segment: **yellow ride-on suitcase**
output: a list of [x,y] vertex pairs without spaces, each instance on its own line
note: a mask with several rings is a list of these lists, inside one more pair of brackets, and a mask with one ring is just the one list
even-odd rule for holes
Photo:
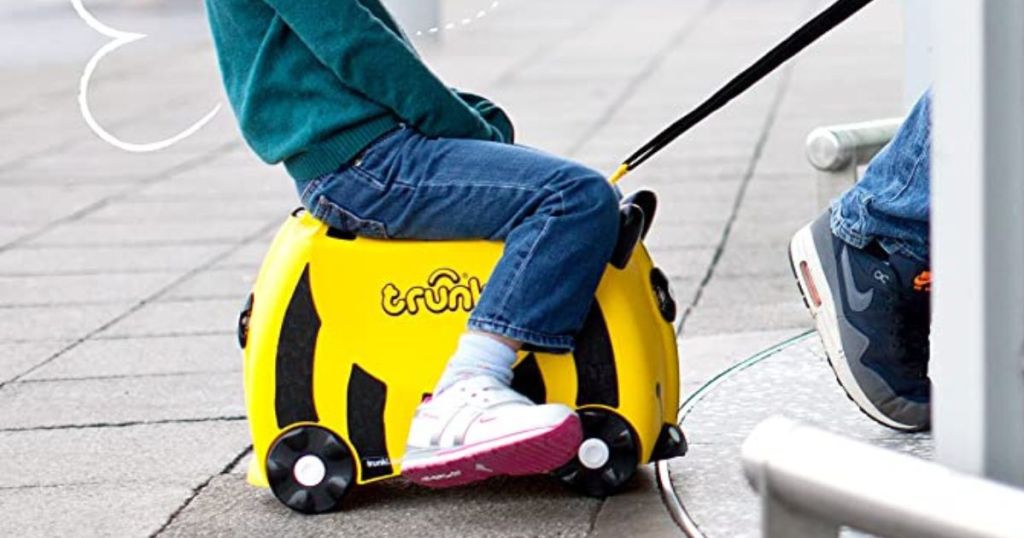
[[[350,488],[399,475],[408,430],[417,405],[433,389],[503,248],[500,243],[381,241],[353,237],[332,229],[299,210],[288,219],[272,243],[239,324],[239,338],[244,351],[246,404],[255,452],[247,477],[254,486],[269,487],[281,502],[303,513],[322,513],[338,509]],[[678,358],[673,324],[677,309],[666,277],[653,263],[642,243],[658,205],[654,193],[642,192],[623,200],[620,239],[573,354],[560,355],[523,351],[515,368],[514,388],[537,402],[561,402],[579,410],[585,437],[576,459],[554,473],[567,484],[589,495],[606,496],[620,489],[643,463],[684,455],[687,444],[676,423],[679,394]]]

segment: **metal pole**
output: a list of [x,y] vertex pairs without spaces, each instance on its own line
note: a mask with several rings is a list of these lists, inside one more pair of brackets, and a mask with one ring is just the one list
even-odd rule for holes
[[1013,0],[935,0],[937,76],[934,118],[933,255],[936,283],[934,292],[931,373],[935,388],[933,410],[938,459],[954,468],[1024,487],[1024,256],[1024,41],[1024,2]]

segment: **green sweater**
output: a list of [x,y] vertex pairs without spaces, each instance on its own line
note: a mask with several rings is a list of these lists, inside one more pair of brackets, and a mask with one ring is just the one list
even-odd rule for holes
[[465,138],[512,143],[513,128],[505,113],[484,98],[454,91],[443,84],[421,60],[392,17],[378,0],[205,0],[227,93],[246,141],[264,161],[274,164],[283,162],[294,179],[304,181],[337,170],[383,134],[403,123],[430,137]]

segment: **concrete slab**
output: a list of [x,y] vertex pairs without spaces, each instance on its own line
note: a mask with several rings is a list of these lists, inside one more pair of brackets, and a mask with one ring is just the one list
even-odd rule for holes
[[63,275],[78,275],[147,272],[165,272],[195,267],[228,248],[224,245],[190,245],[186,246],[122,246],[54,248],[17,248],[0,252],[0,275],[9,276]]
[[165,287],[181,276],[182,273],[166,272],[149,273],[86,275],[45,275],[12,277],[0,276],[0,295],[3,299],[3,307],[30,306],[70,305],[90,303],[129,303],[139,301]]
[[164,300],[147,304],[128,317],[113,325],[98,336],[102,338],[194,334],[233,334],[237,329],[238,314],[244,301],[244,296],[232,299]]
[[[0,503],[4,508],[4,517],[0,519],[0,535],[10,536],[47,538],[57,536],[150,536],[158,531],[166,519],[166,514],[178,508],[191,493],[191,488],[181,484],[139,483],[122,483],[112,484],[94,484],[5,489],[0,489]],[[40,517],[40,509],[46,510],[46,517]]]
[[801,302],[788,302],[786,303],[752,304],[739,304],[698,307],[687,321],[683,334],[684,338],[691,336],[701,336],[737,332],[746,332],[764,330],[802,329],[810,326],[809,317]]
[[282,199],[254,200],[239,204],[226,204],[220,201],[134,201],[130,198],[117,204],[105,207],[93,212],[82,221],[88,223],[132,223],[137,225],[170,222],[195,221],[198,216],[207,216],[211,223],[238,220],[254,220],[263,221],[277,217],[283,219],[294,207],[294,203]]
[[281,171],[279,176],[262,180],[246,181],[244,188],[240,188],[237,178],[226,175],[218,181],[214,178],[204,177],[191,173],[186,177],[176,177],[140,189],[133,198],[137,200],[177,201],[214,199],[229,203],[245,203],[250,200],[294,200],[298,199],[294,183]]
[[243,361],[234,335],[182,336],[104,339],[89,340],[78,345],[25,378],[27,380],[47,380],[110,377],[155,376],[188,373],[220,373],[233,372],[240,373]]
[[0,199],[18,202],[8,204],[0,218],[0,226],[11,224],[44,224],[53,220],[73,214],[92,205],[119,190],[119,187],[89,185],[85,186],[74,185],[54,187],[36,185],[8,185],[0,182]]
[[36,366],[67,346],[71,342],[58,340],[48,340],[43,342],[17,343],[0,343],[0,383],[4,383],[14,377],[19,375]]
[[701,386],[712,378],[732,366],[776,344],[798,336],[802,332],[789,330],[765,331],[686,337],[680,340],[679,346],[681,362],[680,372],[684,398],[692,394]]
[[[164,296],[168,299],[222,299],[235,300],[241,303],[251,290],[258,272],[253,268],[237,268],[212,269],[204,271],[193,276],[171,290]],[[261,241],[258,247],[265,248]]]
[[120,423],[207,419],[223,417],[238,417],[245,414],[242,378],[237,372],[164,375],[141,377],[21,382],[8,385],[0,393],[0,430],[44,428]]
[[66,340],[78,339],[95,330],[127,310],[130,305],[126,302],[94,305],[78,305],[73,308],[57,306],[11,308],[0,309],[0,341],[16,342]]
[[703,531],[710,536],[759,537],[759,519],[758,498],[751,491],[742,475],[739,449],[743,441],[757,423],[775,414],[783,414],[856,439],[925,458],[931,457],[933,449],[930,434],[909,435],[897,433],[871,421],[850,402],[836,382],[816,338],[812,335],[785,348],[756,365],[727,377],[693,405],[689,413],[682,417],[682,425],[691,441],[691,452],[687,457],[673,460],[670,467],[674,484],[688,511]]
[[[22,493],[31,499],[39,492],[36,488],[66,485],[88,485],[130,483],[146,485],[158,490],[161,485],[174,485],[194,488],[210,477],[223,471],[225,466],[246,450],[250,443],[247,426],[243,421],[143,425],[123,427],[58,429],[0,433],[0,491],[18,488],[33,488]],[[120,519],[131,519],[134,514],[121,514]],[[161,512],[165,519],[171,512]]]
[[[262,239],[252,242],[238,249],[219,261],[214,266],[215,268],[246,269],[251,270],[256,273],[266,255],[274,234],[269,234]],[[282,217],[281,221],[282,223],[286,220]],[[272,232],[276,233],[277,229]]]
[[30,247],[51,246],[77,247],[90,246],[187,245],[192,244],[226,244],[237,243],[278,218],[234,220],[211,218],[207,220],[202,215],[198,215],[190,221],[170,222],[154,222],[138,223],[105,222],[97,223],[87,221],[58,226],[34,239],[25,245]]
[[640,469],[630,489],[607,499],[596,516],[589,538],[618,538],[626,536],[633,538],[656,538],[678,536],[679,530],[675,523],[668,517],[656,480],[653,464]]
[[310,517],[291,512],[268,493],[248,486],[241,475],[231,474],[217,477],[174,521],[162,536],[175,537],[242,535],[251,536],[321,536],[326,532],[341,536],[415,536],[419,537],[466,536],[541,536],[586,537],[601,504],[598,500],[581,497],[566,490],[553,479],[545,477],[498,480],[463,489],[433,491],[411,486],[402,481],[380,483],[350,493],[346,510],[338,514]]

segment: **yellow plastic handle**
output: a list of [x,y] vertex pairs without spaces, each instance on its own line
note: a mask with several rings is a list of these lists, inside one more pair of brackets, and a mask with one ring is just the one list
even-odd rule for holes
[[627,175],[630,170],[629,165],[623,163],[614,173],[611,177],[610,181],[613,185],[618,183],[621,179]]

